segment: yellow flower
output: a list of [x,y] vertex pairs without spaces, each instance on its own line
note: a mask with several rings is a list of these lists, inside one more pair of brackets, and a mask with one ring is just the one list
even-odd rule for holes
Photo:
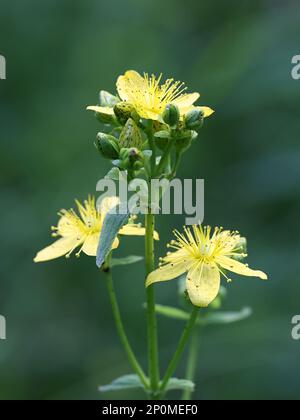
[[[162,74],[157,79],[154,75],[150,76],[145,73],[143,77],[136,71],[130,70],[118,78],[117,83],[117,92],[122,101],[130,103],[135,109],[141,118],[162,121],[161,116],[168,104],[174,104],[178,106],[181,117],[182,117],[195,108],[202,110],[205,117],[209,117],[214,111],[208,107],[195,107],[194,104],[200,97],[200,93],[193,93],[189,94],[185,93],[184,83],[178,82],[173,79],[168,79],[161,85]],[[90,106],[86,109],[109,115],[114,115],[113,107],[106,107]]]
[[[76,202],[79,214],[78,216],[74,210],[62,210],[59,214],[60,218],[57,227],[52,227],[54,237],[61,236],[56,242],[37,253],[34,262],[41,262],[51,260],[63,256],[69,257],[74,250],[80,246],[79,251],[75,254],[79,257],[82,251],[87,255],[92,256],[96,256],[101,230],[106,214],[119,203],[119,198],[115,197],[108,197],[103,199],[99,211],[97,211],[94,197],[90,197],[84,203],[84,205],[77,201]],[[145,229],[138,224],[134,224],[134,218],[132,217],[129,223],[122,228],[118,233],[122,235],[132,235],[141,236],[145,235]],[[120,240],[116,238],[111,249],[117,248]],[[155,239],[158,239],[158,234],[155,232]]]
[[206,307],[216,298],[219,292],[221,275],[225,276],[229,282],[230,280],[225,273],[227,270],[241,275],[258,277],[263,280],[267,280],[267,275],[261,271],[256,271],[251,269],[246,265],[236,260],[242,257],[246,257],[246,254],[241,254],[241,245],[243,238],[236,232],[224,231],[220,228],[215,228],[214,233],[210,227],[193,226],[193,229],[185,228],[184,235],[175,230],[176,239],[167,246],[176,250],[169,253],[162,260],[160,268],[150,274],[147,279],[146,284],[147,287],[156,282],[168,281],[177,278],[187,272],[186,287],[191,301],[195,306]]

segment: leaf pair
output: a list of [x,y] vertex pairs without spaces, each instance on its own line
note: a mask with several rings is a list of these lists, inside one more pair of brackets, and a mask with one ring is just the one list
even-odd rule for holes
[[[123,390],[130,389],[144,389],[144,387],[140,380],[138,376],[134,374],[131,374],[120,377],[115,380],[110,384],[104,386],[100,386],[99,389],[100,392],[107,392]],[[171,378],[165,391],[180,390],[187,390],[193,392],[195,387],[194,383],[188,380],[183,379]]]

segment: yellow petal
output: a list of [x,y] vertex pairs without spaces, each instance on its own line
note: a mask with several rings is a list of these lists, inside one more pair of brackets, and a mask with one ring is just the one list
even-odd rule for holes
[[115,239],[112,246],[112,250],[114,250],[114,249],[118,248],[119,244],[119,240],[120,239],[116,238]]
[[183,261],[179,263],[171,264],[167,264],[152,272],[148,277],[146,281],[146,287],[147,287],[154,283],[159,282],[166,281],[178,278],[180,276],[186,272],[186,265]]
[[192,93],[190,94],[185,94],[174,100],[172,103],[176,105],[180,108],[180,110],[189,108],[200,98],[200,94],[198,93]]
[[114,196],[110,197],[106,197],[101,201],[100,208],[99,210],[102,217],[104,219],[108,212],[114,208],[120,203],[120,199],[117,197]]
[[[86,255],[95,257],[97,254],[98,244],[99,246],[100,233],[98,232],[93,234],[92,234],[87,237],[82,248],[82,250]],[[113,241],[112,249],[116,249],[119,245],[119,239],[117,238]]]
[[74,249],[78,246],[83,242],[83,238],[80,238],[76,236],[61,238],[55,242],[51,245],[38,252],[35,258],[34,257],[34,262],[42,262],[58,258],[65,255]]
[[97,232],[88,236],[85,240],[83,245],[82,250],[86,255],[91,256],[96,256],[99,242],[100,234],[101,233]]
[[220,274],[216,264],[207,264],[199,263],[189,270],[186,282],[187,288],[188,293],[191,301],[195,306],[200,307],[207,307],[210,303],[214,301],[218,294],[220,289]]
[[180,260],[185,263],[186,263],[186,271],[188,271],[190,267],[194,264],[194,260],[189,252],[182,248],[182,249],[168,253],[163,259],[164,262],[166,263],[170,263],[179,262]]
[[108,115],[114,115],[114,111],[112,107],[108,107],[94,106],[89,106],[85,109],[89,110],[94,111],[94,112],[103,114]]
[[137,107],[136,110],[140,117],[142,118],[149,119],[149,120],[163,122],[163,120],[161,114],[158,112],[151,111],[144,108]]
[[211,116],[215,111],[208,107],[205,106],[201,106],[196,108],[204,112],[204,117],[206,118]]
[[80,229],[84,229],[84,225],[82,221],[77,217],[68,212],[67,214],[62,216],[59,220],[58,224],[57,229],[58,234],[64,237],[73,237],[78,236],[76,237],[82,236],[82,230]]
[[[134,236],[145,236],[146,232],[146,229],[143,227],[138,226],[140,225],[134,224],[127,224],[120,229],[119,234],[123,235]],[[154,238],[155,240],[159,240],[159,235],[155,230],[154,234]]]
[[117,89],[119,97],[124,101],[130,101],[131,93],[134,89],[135,92],[139,90],[143,92],[145,91],[145,81],[143,77],[137,72],[132,70],[125,72],[125,75],[119,77],[117,81]]
[[267,280],[268,276],[263,272],[258,270],[253,270],[251,269],[246,265],[242,263],[232,259],[228,257],[222,256],[224,257],[220,257],[215,261],[226,270],[228,270],[234,273],[246,276],[254,277],[258,277],[262,279],[263,280]]

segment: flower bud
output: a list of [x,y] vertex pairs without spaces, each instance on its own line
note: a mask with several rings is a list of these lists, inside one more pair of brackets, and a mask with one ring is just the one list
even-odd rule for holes
[[176,105],[172,104],[168,104],[165,109],[162,115],[163,121],[167,124],[172,128],[174,128],[176,127],[178,123],[180,118],[180,114],[179,109]]
[[143,145],[144,142],[141,131],[136,124],[133,119],[129,118],[126,123],[120,135],[119,142],[121,148],[128,148],[132,147],[134,148],[141,149]]
[[102,155],[105,158],[113,160],[119,158],[119,149],[118,140],[114,137],[110,135],[101,132],[97,134],[97,139],[96,137],[95,145],[97,149]]
[[183,152],[187,151],[190,147],[192,143],[193,138],[192,136],[192,132],[189,130],[184,130],[177,136],[175,146],[177,151],[179,152]]
[[187,129],[194,130],[200,129],[203,125],[204,119],[204,112],[201,110],[196,108],[191,111],[185,116],[185,125]]
[[143,156],[139,150],[135,148],[122,148],[120,152],[120,157],[121,165],[122,169],[129,170],[127,169],[134,170],[140,170],[144,165],[144,160]]
[[158,148],[163,151],[165,150],[168,145],[171,136],[170,132],[166,130],[161,130],[163,131],[159,131],[154,134],[155,139],[155,143]]
[[136,115],[136,112],[134,107],[130,104],[126,102],[118,102],[114,107],[114,112],[117,118],[117,119],[121,125],[125,125],[129,118]]

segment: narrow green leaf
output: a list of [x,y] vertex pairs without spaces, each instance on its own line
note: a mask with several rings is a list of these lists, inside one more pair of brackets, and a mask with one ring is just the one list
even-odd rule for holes
[[195,388],[195,384],[191,381],[184,379],[171,378],[168,384],[166,389],[167,391],[178,390],[185,390],[193,392]]
[[[246,319],[252,315],[252,309],[248,307],[244,307],[241,311],[237,312],[222,312],[214,311],[208,312],[203,316],[200,315],[197,321],[197,326],[202,326],[220,324],[228,324],[238,322]],[[187,321],[191,315],[189,313],[183,310],[173,307],[166,306],[156,304],[155,309],[157,314],[164,316],[168,318],[175,319],[183,321]]]
[[203,325],[225,324],[228,324],[238,322],[244,320],[248,318],[252,315],[253,312],[251,308],[247,307],[246,307],[241,310],[242,311],[236,312],[214,312],[208,313],[205,317],[201,319],[201,316],[199,319],[199,323]]
[[166,306],[157,304],[155,307],[156,313],[167,317],[169,318],[176,319],[184,321],[188,320],[190,316],[190,314],[180,309],[173,307]]
[[113,258],[111,261],[111,267],[121,266],[126,265],[133,264],[142,261],[144,258],[145,257],[132,255],[133,256],[130,256],[122,258]]
[[102,386],[99,387],[99,391],[103,393],[107,392],[116,391],[127,389],[144,389],[144,387],[138,376],[134,374],[129,374],[131,375],[126,375],[118,378],[115,380],[110,384]]
[[122,204],[117,206],[109,212],[106,216],[104,220],[99,242],[97,253],[96,263],[99,268],[102,266],[111,250],[113,242],[117,236],[120,229],[128,222],[130,215],[127,208]]

